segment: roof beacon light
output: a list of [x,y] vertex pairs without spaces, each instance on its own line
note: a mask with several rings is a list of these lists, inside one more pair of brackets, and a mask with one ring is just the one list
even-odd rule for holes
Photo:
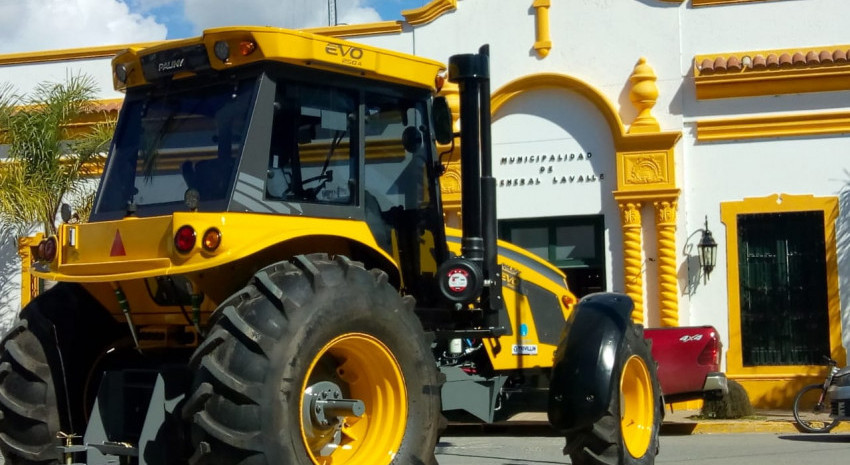
[[219,40],[214,45],[214,53],[217,58],[223,62],[227,62],[229,58],[230,54],[230,50],[229,45],[226,40]]

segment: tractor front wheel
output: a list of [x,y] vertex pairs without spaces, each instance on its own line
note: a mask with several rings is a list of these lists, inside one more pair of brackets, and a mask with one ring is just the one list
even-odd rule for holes
[[616,379],[611,384],[611,400],[605,414],[589,428],[573,431],[567,434],[567,444],[564,452],[569,455],[572,463],[578,465],[652,465],[658,450],[658,439],[663,413],[655,363],[651,356],[651,351],[643,336],[643,327],[629,323],[617,352],[615,368]]
[[442,418],[440,410],[440,376],[418,318],[413,314],[412,299],[401,297],[380,270],[369,271],[341,256],[331,260],[325,255],[313,255],[274,265],[258,272],[248,286],[222,304],[213,317],[213,328],[190,362],[197,374],[183,413],[192,421],[193,463],[234,464],[348,465],[435,464],[434,450]]

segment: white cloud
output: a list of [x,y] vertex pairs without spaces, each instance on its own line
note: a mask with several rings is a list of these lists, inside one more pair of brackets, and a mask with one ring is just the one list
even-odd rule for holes
[[167,31],[165,26],[157,22],[153,17],[131,12],[125,3],[115,0],[0,0],[0,53],[14,53],[53,49],[60,49],[152,41],[165,39]]
[[[175,30],[179,37],[198,34],[204,29],[213,27],[243,25],[272,26],[290,28],[308,28],[328,25],[327,0],[77,0],[0,0],[0,54],[155,41],[165,39],[168,32],[166,24],[173,28],[186,28],[191,24],[195,31]],[[367,3],[371,0],[337,0],[337,17],[339,23],[358,24],[381,21],[379,13]],[[157,19],[154,14],[169,15]]]
[[[206,28],[236,25],[247,25],[270,26],[290,28],[308,28],[328,25],[327,3],[323,0],[256,0],[249,2],[236,2],[232,0],[185,0],[186,17],[194,24],[196,35]],[[381,21],[380,15],[375,9],[364,5],[362,0],[337,0],[337,17],[339,23],[355,24]]]

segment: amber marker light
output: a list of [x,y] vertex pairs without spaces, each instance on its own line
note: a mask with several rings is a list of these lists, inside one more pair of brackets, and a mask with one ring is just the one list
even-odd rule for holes
[[221,233],[218,229],[214,228],[209,228],[204,234],[202,240],[202,246],[205,251],[212,252],[216,250],[220,246],[222,237]]
[[576,300],[574,296],[570,295],[563,295],[562,297],[562,301],[565,306],[569,308],[570,307],[576,303]]
[[441,71],[441,72],[436,75],[435,78],[435,87],[438,93],[441,90],[445,83],[446,77],[445,73]]
[[240,52],[243,56],[248,56],[256,50],[256,43],[252,41],[242,41],[239,46]]
[[182,253],[187,253],[194,248],[196,241],[196,232],[190,225],[184,225],[178,229],[175,235],[174,243],[177,250]]

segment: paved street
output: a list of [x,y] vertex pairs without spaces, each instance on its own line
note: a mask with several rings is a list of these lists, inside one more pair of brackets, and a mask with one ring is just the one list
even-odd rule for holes
[[[656,460],[656,464],[723,465],[797,465],[803,463],[844,463],[850,448],[850,434],[811,435],[799,433],[785,434],[753,433],[739,434],[701,434],[672,436],[666,435],[661,437],[661,453]],[[566,464],[570,461],[560,453],[564,442],[560,437],[522,436],[508,436],[500,434],[445,436],[437,449],[437,458],[440,465],[521,465]]]
[[[797,433],[738,433],[724,434],[662,435],[661,440],[661,453],[656,460],[656,464],[723,465],[793,465],[817,463],[830,464],[845,463],[850,446],[850,434],[845,433],[820,435]],[[569,459],[560,454],[564,443],[562,438],[550,435],[545,429],[533,426],[504,428],[484,431],[480,428],[450,429],[437,448],[437,459],[440,465],[524,465],[569,464]]]

